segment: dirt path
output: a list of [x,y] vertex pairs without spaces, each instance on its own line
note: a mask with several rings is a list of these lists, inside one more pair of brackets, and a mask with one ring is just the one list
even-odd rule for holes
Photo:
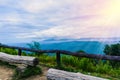
[[[6,67],[4,66],[0,66],[0,80],[11,80],[14,72],[14,70]],[[29,78],[24,79],[26,80],[47,80],[46,77],[47,72],[48,68],[46,67],[42,67],[43,74],[29,77]]]
[[0,80],[11,80],[12,78],[13,72],[15,72],[11,69],[4,66],[0,66]]

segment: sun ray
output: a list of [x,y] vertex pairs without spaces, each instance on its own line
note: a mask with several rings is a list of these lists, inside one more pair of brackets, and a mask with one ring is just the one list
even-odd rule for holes
[[105,18],[105,24],[108,25],[108,24],[117,25],[117,23],[120,23],[118,22],[120,19],[120,0],[113,0],[109,2],[107,6],[106,4],[106,8],[102,10],[102,13]]

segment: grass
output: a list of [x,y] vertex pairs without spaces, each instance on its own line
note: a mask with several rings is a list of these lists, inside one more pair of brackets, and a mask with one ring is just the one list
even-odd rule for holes
[[[62,58],[61,63],[62,63],[60,67],[59,68],[63,70],[74,72],[80,72],[86,74],[100,77],[107,78],[113,80],[119,80],[120,78],[120,66],[114,67],[112,65],[111,66],[109,61],[105,61],[92,59],[85,58],[81,58],[70,56],[63,55]],[[40,63],[43,64],[45,64],[50,67],[56,68],[56,61],[55,56],[42,55],[38,57],[40,59]]]
[[[61,62],[62,63],[60,67],[59,65],[59,68],[60,69],[73,72],[80,72],[86,74],[100,77],[107,78],[111,80],[119,80],[120,78],[120,65],[115,66],[111,65],[112,64],[108,61],[102,60],[91,59],[87,58],[80,58],[67,55],[62,55]],[[57,63],[56,65],[56,57],[54,56],[50,56],[46,54],[43,54],[39,56],[33,53],[34,54],[27,54],[24,52],[23,51],[23,55],[32,56],[39,58],[40,62],[40,65],[43,64],[49,67],[55,68],[58,68],[58,67],[56,67]],[[0,50],[3,52],[4,52],[15,55],[17,54],[17,51],[15,50],[6,48],[6,49],[4,48]],[[32,69],[28,69],[27,72],[26,74],[25,72],[26,76],[29,72],[30,74],[29,76],[31,75],[35,75],[30,73],[32,73],[32,72],[29,71]],[[38,69],[37,71],[39,71]],[[22,77],[24,77],[23,75]]]

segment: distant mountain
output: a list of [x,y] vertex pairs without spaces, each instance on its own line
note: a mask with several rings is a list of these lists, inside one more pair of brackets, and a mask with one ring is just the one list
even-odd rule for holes
[[[67,39],[53,38],[48,38],[50,39],[45,39],[41,41],[39,41],[41,45],[41,47],[43,50],[46,49],[56,49],[63,50],[67,50],[75,52],[81,50],[85,51],[86,53],[99,54],[104,54],[104,53],[103,51],[106,44],[111,44],[118,43],[120,40],[120,38],[88,38],[74,39]],[[29,47],[25,44],[27,43],[15,43],[13,44],[8,44],[11,45],[25,47]]]
[[55,37],[51,38],[45,39],[39,42],[46,43],[54,43],[65,42],[78,41],[95,41],[102,42],[110,44],[117,43],[120,41],[120,38],[116,37],[114,38],[85,38],[75,39],[61,38],[56,38]]
[[[57,49],[62,50],[66,50],[74,52],[81,50],[85,51],[86,53],[99,54],[105,54],[103,52],[105,44],[101,42],[95,41],[70,41],[68,42],[58,42],[52,43],[54,42],[50,43],[52,42],[48,43],[39,43],[41,44],[41,48],[42,50],[49,49],[54,49],[52,50]],[[27,43],[19,43],[15,44],[10,44],[8,45],[16,46],[25,47],[29,47],[25,44]]]
[[94,41],[71,41],[69,42],[65,42],[53,43],[45,44],[41,44],[41,46],[43,50],[46,49],[54,49],[67,50],[75,52],[81,50],[85,51],[86,53],[99,54],[104,54],[104,52],[103,52],[105,44],[100,42]]

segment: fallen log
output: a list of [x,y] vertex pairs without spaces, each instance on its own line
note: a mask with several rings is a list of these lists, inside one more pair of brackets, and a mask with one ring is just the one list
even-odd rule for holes
[[81,73],[76,73],[64,71],[55,69],[49,69],[47,75],[47,80],[107,80],[109,79],[105,79],[101,78],[88,75],[85,75]]
[[36,66],[39,62],[39,60],[37,58],[28,56],[24,56],[12,55],[1,52],[0,53],[0,60],[3,61],[13,63],[25,64],[31,66]]

